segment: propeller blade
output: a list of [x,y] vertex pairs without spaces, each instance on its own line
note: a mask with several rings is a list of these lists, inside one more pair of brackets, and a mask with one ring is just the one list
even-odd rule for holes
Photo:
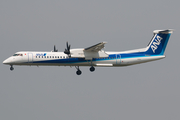
[[54,46],[54,52],[58,52],[58,49],[57,51],[55,44]]
[[70,47],[71,45],[68,46],[68,51],[70,51]]
[[67,49],[66,47],[64,53],[68,55],[70,55],[70,44],[69,46],[68,42],[66,42],[66,45]]
[[67,49],[68,51],[68,42],[66,42]]
[[56,51],[56,46],[54,44],[54,51]]

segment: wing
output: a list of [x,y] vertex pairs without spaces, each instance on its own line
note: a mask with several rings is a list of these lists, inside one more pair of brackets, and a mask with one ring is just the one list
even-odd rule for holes
[[99,43],[90,47],[84,49],[84,51],[91,52],[97,52],[101,50],[103,47],[104,49],[104,45],[108,42],[103,42]]

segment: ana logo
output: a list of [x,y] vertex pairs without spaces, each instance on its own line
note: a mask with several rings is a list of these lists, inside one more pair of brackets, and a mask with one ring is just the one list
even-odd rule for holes
[[155,40],[154,41],[151,46],[151,48],[153,52],[154,54],[157,48],[158,50],[158,45],[160,45],[162,38],[160,36],[156,36]]
[[47,53],[42,54],[44,53],[37,53],[36,56],[46,56]]

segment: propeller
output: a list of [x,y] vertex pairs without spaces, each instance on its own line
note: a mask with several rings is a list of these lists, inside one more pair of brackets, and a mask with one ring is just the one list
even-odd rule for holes
[[57,51],[55,44],[54,47],[54,51],[52,52],[58,52],[58,49]]
[[68,42],[66,42],[66,45],[67,49],[66,47],[64,53],[70,56],[70,46],[72,45],[68,45]]

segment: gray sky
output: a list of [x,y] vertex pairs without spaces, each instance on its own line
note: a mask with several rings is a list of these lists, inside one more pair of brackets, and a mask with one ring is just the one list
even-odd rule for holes
[[179,58],[179,42],[180,19],[179,15],[180,7],[179,8],[180,1],[176,0],[153,0],[149,1],[139,0],[124,1],[114,0],[93,0],[89,1],[79,0],[32,0],[28,1],[24,0],[1,0],[0,3],[0,60],[1,62],[18,51],[24,51],[28,50],[37,51],[52,51],[54,43],[60,51],[64,51],[66,40],[71,44],[72,48],[87,47],[103,41],[107,41],[105,50],[110,51],[120,51],[146,47],[153,35],[153,30],[160,29],[174,29],[176,30],[171,37],[166,50],[166,58],[161,60],[127,67],[109,68],[102,68],[98,67],[94,73],[89,72],[89,67],[81,67],[82,75],[78,77],[75,73],[77,69],[68,67],[54,67],[16,66],[13,72],[9,70],[9,66],[0,64],[0,120],[48,120],[52,119],[69,120],[150,120],[180,120],[180,97],[179,93],[180,89]]

